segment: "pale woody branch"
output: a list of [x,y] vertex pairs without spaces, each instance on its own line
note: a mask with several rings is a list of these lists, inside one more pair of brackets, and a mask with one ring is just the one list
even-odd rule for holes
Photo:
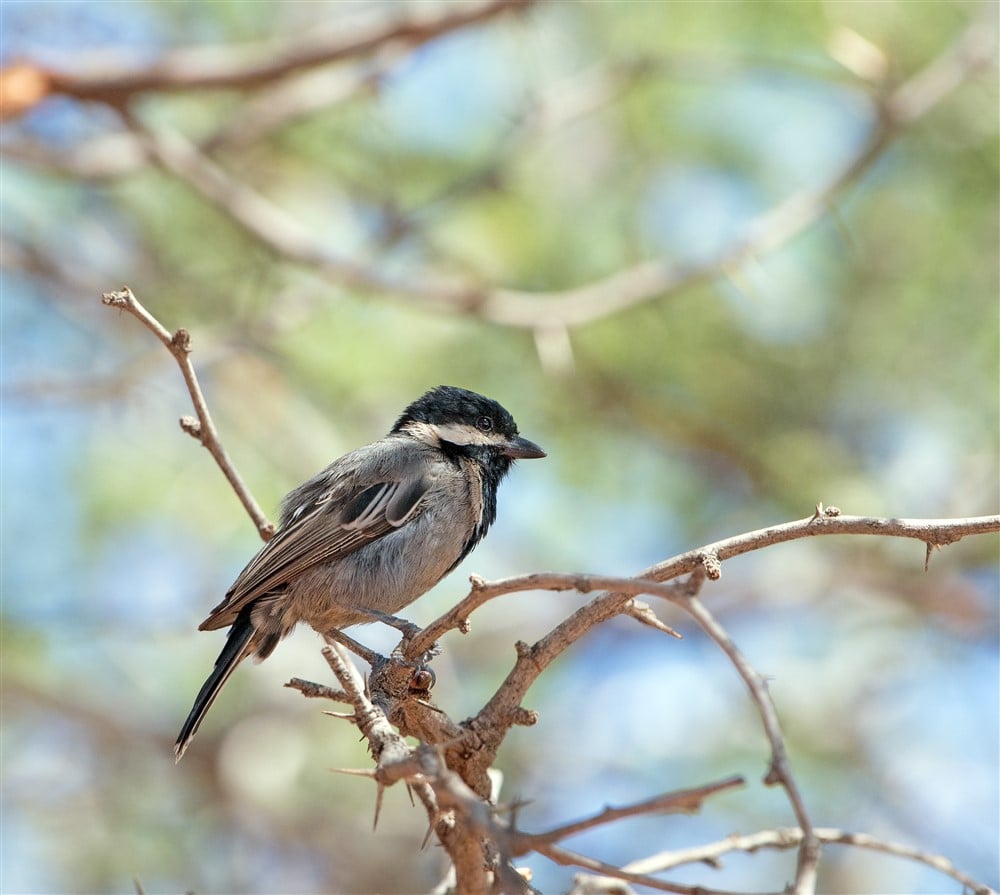
[[266,541],[271,537],[275,529],[238,473],[222,444],[210,414],[190,358],[190,335],[185,329],[178,329],[173,335],[151,314],[140,303],[127,286],[120,291],[105,293],[102,298],[104,305],[126,311],[137,319],[158,338],[178,363],[198,418],[182,417],[180,423],[182,429],[201,443],[213,457],[257,529],[262,539]]
[[[587,828],[636,814],[681,806],[696,808],[704,797],[738,784],[732,780],[602,813],[533,837],[499,822],[479,786],[512,724],[532,724],[535,716],[519,704],[531,685],[552,661],[595,626],[625,612],[643,618],[634,597],[644,593],[671,601],[685,610],[720,647],[743,678],[760,715],[772,754],[766,782],[784,786],[800,826],[792,837],[779,830],[759,847],[798,847],[799,858],[793,892],[804,895],[814,892],[821,841],[876,849],[924,862],[984,894],[990,889],[956,870],[948,860],[862,835],[814,828],[788,761],[780,725],[763,676],[755,670],[697,596],[705,581],[720,578],[724,561],[751,551],[805,537],[841,534],[904,537],[932,545],[950,544],[966,536],[1000,531],[1000,515],[958,519],[891,519],[847,516],[819,504],[811,517],[727,538],[658,563],[631,580],[606,576],[539,573],[490,583],[474,577],[469,595],[449,612],[406,641],[403,648],[416,655],[429,648],[435,638],[456,627],[466,629],[471,612],[492,598],[522,590],[607,590],[577,610],[534,645],[518,644],[515,667],[476,717],[458,726],[433,705],[404,697],[412,667],[401,659],[387,660],[367,650],[373,669],[370,698],[359,673],[336,648],[323,651],[342,689],[338,690],[296,679],[288,684],[306,695],[350,702],[354,708],[352,719],[366,736],[376,759],[375,778],[380,788],[405,779],[424,805],[433,828],[453,861],[457,893],[483,893],[490,884],[487,864],[503,892],[527,893],[531,889],[510,862],[510,857],[532,850],[562,864],[576,866],[662,891],[707,895],[718,890],[674,884],[647,875],[674,866],[662,855],[659,867],[644,861],[619,868],[554,845],[555,840]],[[185,329],[171,333],[126,290],[104,294],[104,304],[128,311],[147,327],[177,360],[199,418],[182,418],[182,427],[210,450],[263,537],[273,530],[221,446],[190,359],[190,339]],[[395,669],[404,672],[403,697],[389,713],[382,706],[394,704],[393,695],[379,690]],[[413,750],[392,724],[405,733],[428,732],[419,737],[426,745]],[[728,839],[720,851],[740,848]],[[703,861],[715,856],[708,845]],[[667,583],[686,574],[686,580]]]
[[545,833],[531,834],[520,832],[511,835],[513,855],[525,854],[543,845],[549,845],[597,826],[612,823],[625,818],[647,814],[692,813],[699,811],[705,799],[716,794],[744,786],[745,782],[742,777],[734,776],[711,784],[668,793],[640,802],[617,808],[609,806],[594,816],[558,827]]
[[[717,862],[723,855],[737,851],[754,852],[762,848],[787,849],[799,846],[804,836],[800,828],[782,828],[745,835],[734,835],[720,841],[675,851],[668,851],[629,863],[624,869],[634,873],[645,874],[660,872],[691,863]],[[952,878],[977,895],[997,895],[993,889],[957,869],[951,861],[941,855],[935,855],[898,843],[882,840],[867,834],[849,832],[833,828],[819,827],[813,831],[817,839],[824,844],[837,844],[858,847],[920,862]]]
[[664,583],[700,568],[775,544],[821,535],[871,535],[914,539],[933,546],[947,545],[968,536],[1000,531],[1000,515],[949,519],[901,519],[821,514],[737,535],[681,554],[650,567],[632,578],[617,578],[589,574],[534,573],[488,582],[478,576],[470,576],[471,590],[464,599],[428,625],[406,644],[405,655],[411,660],[429,649],[434,642],[451,629],[467,630],[471,612],[490,600],[506,594],[535,590],[591,592],[595,590],[607,591],[589,604],[602,616],[608,602],[622,607],[630,597],[646,594],[669,598],[684,592],[682,587]]

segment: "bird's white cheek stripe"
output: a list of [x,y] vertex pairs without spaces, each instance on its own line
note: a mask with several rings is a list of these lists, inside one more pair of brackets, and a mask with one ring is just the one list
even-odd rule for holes
[[440,441],[435,427],[425,423],[415,422],[411,422],[406,425],[405,430],[412,436],[430,446],[436,448],[440,446]]
[[485,445],[497,443],[498,438],[490,433],[484,432],[475,427],[463,424],[448,423],[446,424],[433,424],[429,427],[436,433],[440,440],[459,445],[468,445],[472,444]]

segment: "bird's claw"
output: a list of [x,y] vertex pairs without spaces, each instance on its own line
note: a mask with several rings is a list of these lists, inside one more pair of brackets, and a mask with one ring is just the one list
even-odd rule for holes
[[434,686],[436,682],[436,675],[430,667],[421,664],[414,668],[410,681],[410,689],[411,693],[425,693],[431,690]]

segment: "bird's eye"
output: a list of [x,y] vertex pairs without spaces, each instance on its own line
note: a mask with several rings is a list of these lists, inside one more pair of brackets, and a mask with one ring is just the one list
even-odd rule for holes
[[492,418],[487,416],[482,416],[477,422],[477,426],[481,431],[488,432],[494,428],[494,422]]

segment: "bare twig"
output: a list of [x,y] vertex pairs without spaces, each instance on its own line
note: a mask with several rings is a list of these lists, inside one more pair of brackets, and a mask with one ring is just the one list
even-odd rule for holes
[[178,363],[198,418],[182,417],[180,423],[182,429],[197,440],[209,451],[257,528],[261,538],[266,541],[273,535],[275,528],[258,504],[235,468],[220,440],[210,414],[190,358],[191,344],[189,333],[181,328],[172,334],[149,312],[142,306],[128,287],[124,287],[121,291],[104,293],[102,300],[105,305],[126,311],[134,316],[161,341]]
[[788,761],[784,740],[776,710],[768,690],[766,680],[748,661],[727,633],[697,597],[675,600],[685,608],[727,656],[743,679],[758,710],[771,748],[771,760],[765,783],[769,785],[780,784],[785,790],[802,832],[796,875],[793,891],[796,895],[808,895],[815,891],[816,877],[820,854],[820,846],[802,796]]
[[333,688],[327,685],[305,680],[297,677],[289,680],[284,686],[298,691],[308,698],[319,698],[339,702],[351,702],[350,698],[344,690]]
[[[366,92],[374,91],[391,66],[398,62],[398,54],[387,53],[372,65],[358,66],[348,70],[338,69],[310,70],[261,89],[250,97],[212,133],[199,142],[199,150],[207,155],[250,145],[283,126],[321,110],[329,110]],[[24,138],[6,142],[1,149],[4,156],[48,173],[79,180],[102,181],[118,179],[139,171],[153,161],[142,139],[130,130],[98,136],[75,144],[55,147],[43,141]]]
[[595,827],[616,822],[624,818],[643,815],[674,813],[694,813],[700,810],[703,802],[708,798],[719,793],[744,786],[745,782],[742,777],[734,776],[711,784],[667,793],[650,799],[617,808],[609,806],[593,816],[537,834],[519,832],[511,836],[511,852],[516,856],[535,850],[542,844],[551,844]]
[[735,892],[702,886],[690,886],[664,881],[646,874],[635,873],[605,862],[579,854],[555,845],[541,845],[537,848],[538,852],[559,865],[581,867],[609,877],[644,886],[659,891],[675,893],[679,895],[788,895],[785,891],[769,893]]
[[443,634],[454,628],[467,632],[469,628],[468,618],[472,612],[493,598],[510,593],[535,590],[566,591],[572,590],[582,593],[611,590],[632,596],[646,594],[668,597],[673,593],[672,588],[656,581],[639,578],[628,578],[583,574],[532,573],[489,583],[477,575],[470,576],[471,589],[466,597],[412,638],[405,647],[404,657],[412,660],[428,651]]
[[[786,849],[798,847],[803,839],[803,831],[798,828],[783,828],[746,835],[733,835],[723,840],[674,851],[668,851],[628,864],[624,869],[636,873],[656,873],[690,863],[711,862],[728,853],[736,851],[753,852],[762,848]],[[952,862],[943,856],[935,855],[901,844],[882,840],[864,833],[852,833],[833,828],[819,827],[813,831],[816,838],[823,843],[853,846],[918,861],[952,878],[978,895],[996,895],[990,887],[956,868]]]

